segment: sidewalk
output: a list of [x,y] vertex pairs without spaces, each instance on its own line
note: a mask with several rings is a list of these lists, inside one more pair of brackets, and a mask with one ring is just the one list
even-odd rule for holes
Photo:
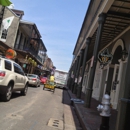
[[[81,125],[83,129],[84,130],[99,130],[101,123],[101,119],[102,119],[100,115],[100,113],[101,112],[97,111],[97,106],[102,103],[100,103],[100,102],[92,98],[91,101],[91,108],[88,108],[84,107],[84,104],[75,103],[73,104],[76,110],[77,115],[79,119]],[[109,125],[109,130],[115,130],[116,119],[117,115],[117,111],[112,109],[111,112],[110,120]],[[72,98],[77,99],[76,95],[74,94],[68,89],[67,91],[68,91],[70,98],[70,99]],[[83,93],[81,99],[84,100],[84,96]]]
[[67,91],[63,91],[63,96],[64,110],[64,116],[63,114],[64,118],[64,130],[83,130],[81,127],[81,126],[76,113],[74,108],[71,104],[71,101],[69,95]]

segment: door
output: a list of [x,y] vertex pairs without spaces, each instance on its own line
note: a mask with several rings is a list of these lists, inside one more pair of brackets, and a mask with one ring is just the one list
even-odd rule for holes
[[101,80],[101,84],[99,85],[100,87],[100,95],[99,100],[102,101],[102,98],[105,93],[111,94],[110,93],[111,89],[112,77],[113,77],[114,65],[110,64],[108,66],[104,67],[103,71],[102,69]]
[[85,93],[86,91],[87,84],[88,78],[88,74],[87,72],[84,76],[83,82],[82,85],[82,92]]
[[25,80],[24,73],[22,69],[19,65],[14,63],[14,71],[16,76],[15,77],[15,81],[16,79],[15,83],[15,87],[19,89],[22,88],[24,88],[25,84]]
[[114,68],[113,79],[112,80],[111,93],[110,92],[111,102],[112,106],[115,106],[115,102],[114,104],[116,94],[117,84],[119,83],[118,79],[119,69],[119,65],[117,64],[115,64]]

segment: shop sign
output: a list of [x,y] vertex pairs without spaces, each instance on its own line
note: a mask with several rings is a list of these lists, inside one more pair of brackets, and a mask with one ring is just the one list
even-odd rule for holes
[[8,49],[5,54],[5,57],[10,59],[14,59],[15,58],[17,54],[16,53],[13,49]]
[[26,68],[26,64],[23,64],[23,68]]
[[113,57],[113,55],[109,53],[108,49],[106,47],[106,49],[99,53],[98,55],[98,59],[100,63],[100,64],[102,67],[106,65],[110,62],[112,61]]

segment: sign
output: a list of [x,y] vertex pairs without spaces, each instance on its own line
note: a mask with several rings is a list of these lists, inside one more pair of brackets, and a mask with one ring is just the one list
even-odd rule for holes
[[99,53],[98,55],[98,59],[100,63],[101,66],[105,66],[106,65],[110,62],[112,61],[113,57],[113,55],[109,53],[108,49],[106,47],[106,49]]
[[15,58],[17,54],[16,53],[13,49],[8,49],[5,54],[5,57],[11,59]]

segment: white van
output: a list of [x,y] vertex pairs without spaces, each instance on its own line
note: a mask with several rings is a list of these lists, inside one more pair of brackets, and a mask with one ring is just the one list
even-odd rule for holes
[[58,70],[56,69],[54,73],[55,80],[56,84],[56,87],[63,88],[66,86],[67,82],[68,72],[60,70]]

